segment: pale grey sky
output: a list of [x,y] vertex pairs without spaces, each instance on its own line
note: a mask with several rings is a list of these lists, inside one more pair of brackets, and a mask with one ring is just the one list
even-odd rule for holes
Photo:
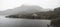
[[0,11],[7,10],[5,9],[10,9],[21,6],[22,4],[35,5],[42,6],[40,7],[47,8],[51,8],[60,7],[60,0],[0,0]]

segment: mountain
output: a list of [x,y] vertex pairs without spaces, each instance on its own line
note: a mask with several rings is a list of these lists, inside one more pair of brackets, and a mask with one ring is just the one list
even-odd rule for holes
[[9,9],[4,11],[0,13],[0,15],[7,15],[18,14],[18,13],[21,14],[25,14],[29,13],[40,12],[44,11],[42,7],[34,5],[22,5],[22,6],[14,8],[15,9]]

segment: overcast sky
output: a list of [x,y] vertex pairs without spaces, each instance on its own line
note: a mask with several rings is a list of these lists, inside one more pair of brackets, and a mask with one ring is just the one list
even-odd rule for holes
[[13,8],[21,6],[22,4],[35,5],[42,6],[40,7],[47,8],[51,8],[60,7],[60,0],[0,0],[0,11],[3,11],[4,10]]

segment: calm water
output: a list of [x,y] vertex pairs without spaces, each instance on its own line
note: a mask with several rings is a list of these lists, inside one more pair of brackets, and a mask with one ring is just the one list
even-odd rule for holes
[[34,19],[36,20],[28,19],[23,19],[11,18],[5,18],[4,16],[0,16],[0,27],[47,27],[47,24],[50,24],[50,20],[38,20]]

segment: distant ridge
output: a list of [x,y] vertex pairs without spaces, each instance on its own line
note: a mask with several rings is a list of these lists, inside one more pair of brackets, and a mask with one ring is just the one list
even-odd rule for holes
[[22,6],[14,8],[15,9],[9,9],[1,12],[0,15],[7,15],[18,14],[18,13],[21,14],[28,14],[26,13],[30,14],[29,13],[39,12],[43,12],[43,8],[39,6],[33,5],[22,5]]

